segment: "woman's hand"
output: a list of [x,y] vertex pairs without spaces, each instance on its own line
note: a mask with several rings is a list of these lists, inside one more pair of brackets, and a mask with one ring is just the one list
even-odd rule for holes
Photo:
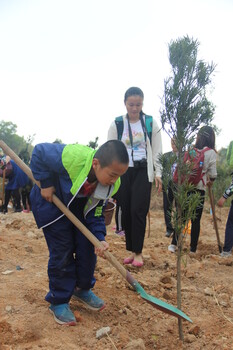
[[157,177],[156,175],[155,180],[155,185],[158,191],[159,194],[162,190],[162,181],[161,177]]
[[55,188],[56,187],[52,186],[47,188],[42,188],[41,191],[41,196],[46,200],[50,202],[52,202],[52,198],[54,193],[55,193]]
[[102,246],[103,247],[95,247],[95,253],[99,256],[104,258],[105,257],[104,255],[104,251],[108,250],[109,246],[109,245],[106,241],[102,241],[100,242]]
[[224,197],[222,197],[218,200],[217,204],[219,207],[223,207],[224,204],[226,200]]

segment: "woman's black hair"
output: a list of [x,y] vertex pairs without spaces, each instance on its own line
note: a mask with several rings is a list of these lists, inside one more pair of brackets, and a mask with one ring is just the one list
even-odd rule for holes
[[110,140],[106,142],[95,152],[94,158],[98,159],[102,168],[106,167],[110,165],[115,161],[122,164],[127,164],[129,163],[129,159],[127,150],[123,142],[122,142],[118,140]]
[[[144,101],[144,95],[143,91],[139,88],[137,87],[131,87],[125,92],[124,101],[125,102],[126,102],[128,98],[128,97],[133,96],[140,96]],[[141,117],[144,113],[142,110],[140,113],[140,115]]]
[[128,98],[128,97],[133,96],[140,96],[143,100],[144,98],[144,94],[142,90],[140,88],[136,87],[131,87],[125,92],[124,101],[125,103],[126,101]]
[[199,131],[197,135],[196,144],[195,142],[195,147],[199,149],[203,149],[204,147],[208,147],[215,150],[215,134],[214,129],[210,126],[203,126]]

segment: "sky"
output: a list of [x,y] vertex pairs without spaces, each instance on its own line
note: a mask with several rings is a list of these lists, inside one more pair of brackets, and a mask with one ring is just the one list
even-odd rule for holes
[[[126,113],[124,102],[124,93],[130,86],[139,86],[144,92],[144,112],[153,116],[160,126],[160,112],[164,81],[170,74],[170,66],[168,58],[168,46],[171,41],[187,35],[199,41],[199,58],[209,63],[214,62],[216,66],[209,98],[216,107],[214,122],[222,132],[216,138],[217,149],[227,147],[232,139],[232,91],[233,71],[231,67],[233,61],[232,34],[233,0],[64,0],[0,0],[0,120],[14,122],[17,126],[17,134],[26,137],[35,135],[33,144],[61,139],[65,143],[77,143],[85,144],[99,136],[99,145],[106,141],[108,128],[115,117]],[[170,138],[162,132],[163,152],[170,151]]]

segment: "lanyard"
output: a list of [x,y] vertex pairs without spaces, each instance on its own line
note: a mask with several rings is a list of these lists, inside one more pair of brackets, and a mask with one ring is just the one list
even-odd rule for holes
[[[131,147],[131,152],[132,160],[134,160],[133,157],[133,137],[131,128],[129,120],[129,117],[127,113],[127,117],[128,125],[129,135]],[[143,133],[144,133],[145,145],[146,143],[146,131],[145,124],[143,118],[143,117],[140,113],[140,119],[142,127]],[[147,150],[146,153],[147,155]]]

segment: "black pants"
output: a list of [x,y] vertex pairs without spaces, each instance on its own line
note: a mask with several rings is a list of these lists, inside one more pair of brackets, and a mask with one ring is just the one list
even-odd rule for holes
[[174,196],[171,184],[168,183],[168,185],[166,189],[163,187],[163,202],[164,216],[166,227],[167,232],[172,233],[174,230],[171,221],[171,212],[174,199]]
[[122,209],[120,203],[120,189],[113,197],[116,201],[115,219],[116,227],[116,231],[120,231],[124,230],[122,220]]
[[32,188],[33,184],[31,180],[30,180],[28,184],[22,188],[21,192],[23,207],[24,209],[28,209],[28,205],[30,210],[31,207],[30,198],[30,192]]
[[[190,251],[192,252],[196,252],[197,247],[200,233],[200,223],[204,206],[205,196],[205,191],[203,190],[195,190],[200,193],[200,203],[198,207],[196,208],[195,213],[196,216],[194,220],[191,220],[191,234]],[[177,245],[177,236],[174,232],[172,240],[172,244]]]
[[13,196],[15,203],[15,208],[16,210],[21,208],[21,198],[20,194],[19,189],[10,190],[6,189],[5,192],[5,197],[4,210],[7,212],[8,209],[7,209],[10,199],[11,195]]
[[147,168],[137,168],[129,167],[127,171],[121,178],[121,185],[119,195],[119,204],[122,209],[122,223],[125,231],[126,245],[126,249],[137,254],[141,253],[143,248],[145,234],[147,214],[149,210],[151,193],[151,183],[148,181]]

